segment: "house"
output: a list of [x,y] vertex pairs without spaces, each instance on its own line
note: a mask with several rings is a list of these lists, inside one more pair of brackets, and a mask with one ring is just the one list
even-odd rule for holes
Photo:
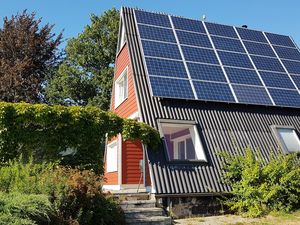
[[196,202],[199,197],[203,199],[230,192],[230,187],[221,181],[222,160],[217,153],[221,151],[227,151],[234,155],[241,154],[248,145],[254,150],[261,152],[263,158],[267,160],[272,152],[276,154],[300,151],[300,52],[293,40],[288,36],[252,30],[244,27],[236,27],[178,17],[129,8],[121,8],[119,39],[116,59],[111,110],[122,117],[131,118],[148,124],[160,131],[162,143],[159,149],[155,151],[144,146],[138,141],[124,141],[120,135],[108,141],[105,156],[105,174],[106,180],[105,189],[115,190],[144,188],[168,206]]

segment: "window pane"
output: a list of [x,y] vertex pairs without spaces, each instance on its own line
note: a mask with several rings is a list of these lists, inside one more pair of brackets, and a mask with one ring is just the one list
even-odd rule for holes
[[191,138],[190,138],[186,140],[186,145],[187,159],[196,159],[195,153],[194,146],[193,142]]
[[177,124],[168,123],[165,123],[161,124],[162,128],[169,157],[170,160],[203,160],[201,156],[199,159],[196,155],[201,155],[199,156],[203,155],[203,153],[197,154],[199,153],[196,154],[196,151],[202,151],[202,150],[201,146],[196,149],[195,147],[195,143],[193,142],[200,142],[198,135],[195,131],[197,129],[193,126],[195,125]]
[[284,143],[286,147],[289,152],[300,152],[300,142],[298,137],[294,129],[284,128],[277,128],[277,130]]
[[123,101],[126,97],[127,99],[128,94],[127,83],[128,83],[127,78],[127,70],[126,73],[124,76],[124,83],[123,81],[124,88],[124,90]]
[[182,141],[178,143],[178,159],[184,160],[185,158],[185,141]]

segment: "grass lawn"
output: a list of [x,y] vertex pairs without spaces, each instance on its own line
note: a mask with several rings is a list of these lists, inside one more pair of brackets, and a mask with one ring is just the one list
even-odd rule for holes
[[175,225],[300,225],[300,211],[298,211],[290,214],[284,213],[272,213],[269,215],[265,217],[259,218],[244,218],[240,216],[232,215],[215,216],[207,217],[196,217],[192,218],[175,220]]

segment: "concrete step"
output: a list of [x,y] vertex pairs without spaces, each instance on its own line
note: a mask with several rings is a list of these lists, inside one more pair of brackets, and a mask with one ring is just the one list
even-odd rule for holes
[[149,200],[150,198],[150,194],[146,192],[142,193],[116,193],[115,192],[114,197],[120,200],[121,201],[130,201],[145,200]]
[[126,224],[131,225],[131,224],[138,225],[171,225],[172,223],[172,222],[170,217],[162,216],[156,216],[152,217],[140,218],[126,219]]
[[122,201],[120,204],[121,208],[124,210],[128,209],[129,208],[154,208],[156,204],[156,201],[154,200],[136,200],[134,201]]
[[125,217],[126,219],[139,218],[144,218],[158,216],[163,216],[164,214],[164,210],[160,208],[129,208],[124,210]]

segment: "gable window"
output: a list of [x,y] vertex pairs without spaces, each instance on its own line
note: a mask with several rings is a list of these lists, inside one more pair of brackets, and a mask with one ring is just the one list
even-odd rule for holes
[[275,133],[276,136],[280,143],[283,150],[288,153],[299,153],[300,151],[300,141],[299,136],[298,136],[296,131],[293,127],[279,126],[273,126],[272,128]]
[[117,162],[118,148],[117,141],[115,141],[107,145],[106,156],[106,168],[107,172],[116,172],[117,170],[118,163]]
[[127,100],[128,94],[128,68],[126,68],[115,82],[115,108],[117,108],[126,98]]
[[174,123],[162,122],[160,124],[161,128],[161,132],[163,133],[164,138],[167,149],[169,160],[178,160],[183,161],[181,160],[193,161],[197,160],[198,161],[207,161],[199,136],[197,128],[194,124]]

